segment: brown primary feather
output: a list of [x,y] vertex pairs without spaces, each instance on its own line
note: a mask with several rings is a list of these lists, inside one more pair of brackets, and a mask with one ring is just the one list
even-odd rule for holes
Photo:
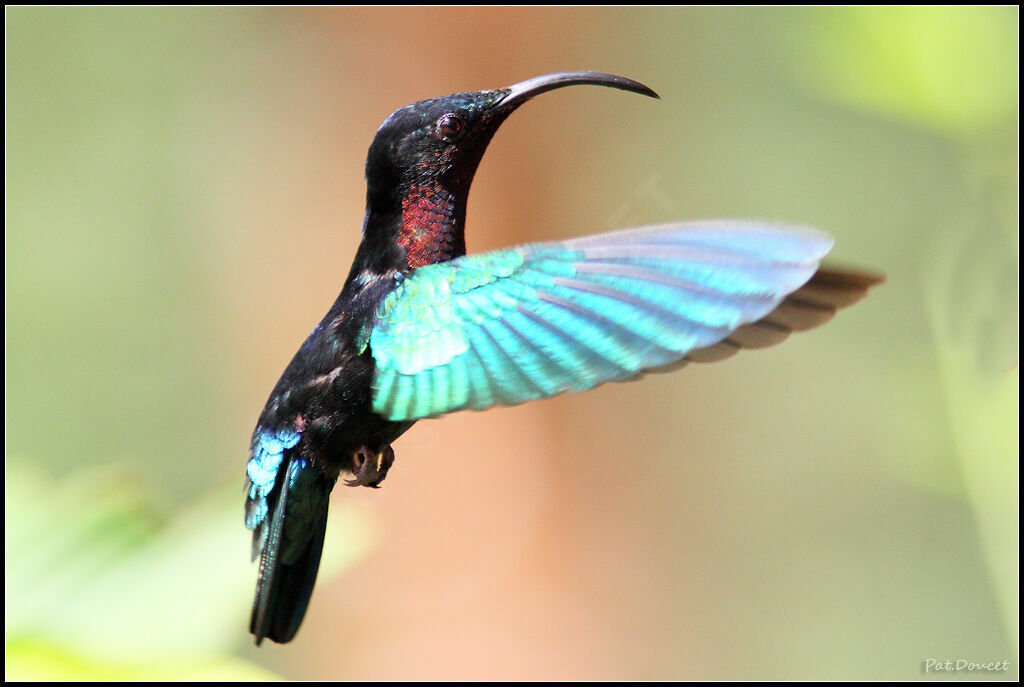
[[837,310],[856,303],[866,296],[870,288],[884,282],[884,276],[870,272],[829,267],[822,267],[801,287],[785,298],[777,308],[759,321],[739,327],[723,340],[711,346],[691,351],[683,360],[700,363],[713,362],[730,357],[743,348],[764,348],[781,342],[793,331],[804,331],[820,325],[830,320]]

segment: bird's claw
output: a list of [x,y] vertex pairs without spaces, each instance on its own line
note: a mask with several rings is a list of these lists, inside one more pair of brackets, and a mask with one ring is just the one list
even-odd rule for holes
[[380,483],[384,480],[388,471],[393,464],[395,455],[393,450],[389,444],[379,453],[373,454],[371,450],[364,446],[354,455],[354,478],[344,480],[345,484],[350,487],[366,486],[373,488],[379,488]]

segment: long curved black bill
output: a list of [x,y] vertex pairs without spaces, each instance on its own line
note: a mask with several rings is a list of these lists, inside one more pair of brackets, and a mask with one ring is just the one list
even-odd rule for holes
[[604,73],[585,71],[555,73],[531,78],[508,87],[509,93],[495,105],[501,108],[516,107],[537,95],[566,86],[579,85],[594,85],[610,87],[633,92],[655,98],[660,98],[656,92],[642,83],[625,77]]

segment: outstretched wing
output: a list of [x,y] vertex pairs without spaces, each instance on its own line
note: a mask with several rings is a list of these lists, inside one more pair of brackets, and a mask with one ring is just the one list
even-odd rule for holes
[[[831,237],[811,228],[742,221],[719,221],[662,225],[556,242],[525,245],[422,267],[412,272],[380,306],[369,341],[376,364],[373,397],[374,411],[393,421],[413,420],[463,409],[481,409],[585,390],[605,382],[626,379],[646,370],[677,363],[703,349],[711,350],[743,325],[757,322],[777,309],[786,297],[809,281],[832,244]],[[786,334],[768,327],[743,332],[752,346],[766,345]]]

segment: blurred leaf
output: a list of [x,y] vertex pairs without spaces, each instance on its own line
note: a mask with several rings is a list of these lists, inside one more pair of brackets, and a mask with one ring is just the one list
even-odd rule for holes
[[205,654],[183,655],[147,663],[117,663],[80,654],[62,645],[37,638],[23,638],[6,642],[6,679],[16,681],[192,681],[263,681],[280,679],[274,674],[238,658]]
[[[241,518],[242,490],[220,489],[181,510],[170,522],[160,525],[146,509],[135,488],[115,465],[72,473],[56,483],[16,461],[8,466],[6,517],[6,638],[29,642],[20,647],[27,665],[42,655],[84,655],[107,671],[112,666],[170,662],[169,657],[206,656],[205,661],[248,640],[247,626],[256,569],[250,562],[250,543]],[[332,513],[333,523],[344,522],[344,537],[327,544],[320,574],[323,580],[360,557],[368,549],[370,531],[354,507],[343,505]],[[60,662],[63,667],[74,665],[73,657]]]
[[1017,53],[1019,9],[1006,7],[847,7],[807,10],[791,37],[796,49],[782,52],[800,84],[831,100],[916,122],[950,133],[961,134],[1004,124],[1015,116],[1018,97],[1018,63],[1005,57]]
[[992,225],[964,232],[943,246],[927,274],[928,305],[935,335],[937,357],[968,498],[975,512],[983,550],[1012,647],[1018,640],[1019,564],[1019,352],[1017,306],[1018,243]]

